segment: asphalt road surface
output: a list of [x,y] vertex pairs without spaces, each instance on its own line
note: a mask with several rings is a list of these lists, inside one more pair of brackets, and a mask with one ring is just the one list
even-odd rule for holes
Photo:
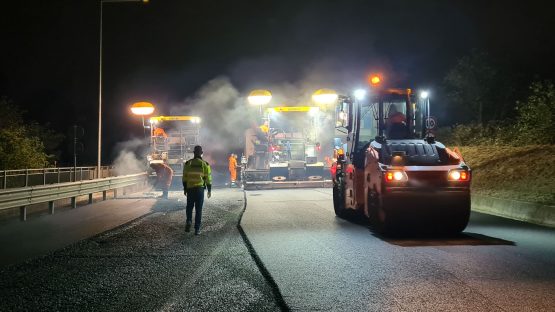
[[334,217],[331,189],[246,191],[247,207],[241,224],[262,263],[275,281],[288,307],[293,310],[308,311],[512,311],[555,311],[555,230],[477,213],[472,214],[470,224],[462,235],[445,238],[407,238],[390,239],[374,235],[363,222],[354,222]]
[[[153,200],[150,195],[105,202],[101,204],[128,210],[146,205],[145,216],[108,231],[57,250],[44,256],[0,268],[0,311],[280,311],[273,290],[258,269],[236,226],[244,206],[244,195],[240,189],[215,189],[211,198],[205,201],[202,235],[198,236],[184,232],[185,220],[183,196],[182,192],[171,192],[169,200]],[[47,218],[68,218],[61,213]],[[73,226],[70,236],[79,231]],[[76,223],[77,228],[86,224]],[[124,202],[128,207],[120,207]],[[13,242],[18,243],[15,236]]]

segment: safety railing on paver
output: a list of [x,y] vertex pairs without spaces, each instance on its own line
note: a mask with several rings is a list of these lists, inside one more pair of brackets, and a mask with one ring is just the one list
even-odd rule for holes
[[21,220],[26,220],[26,209],[28,205],[43,203],[49,202],[50,213],[53,213],[55,200],[71,198],[71,204],[75,209],[76,203],[76,197],[88,195],[90,204],[93,200],[93,193],[103,192],[103,199],[106,199],[106,191],[113,190],[117,198],[117,189],[128,187],[134,185],[147,183],[147,172],[143,173],[83,181],[34,186],[0,190],[0,210],[6,209],[10,209],[19,207]]
[[[52,184],[57,183],[72,182],[97,179],[98,177],[97,167],[56,167],[54,168],[28,169],[6,170],[0,170],[0,189],[14,188],[31,186]],[[108,166],[102,166],[100,172],[100,177],[103,178],[109,177],[113,175],[113,168]]]

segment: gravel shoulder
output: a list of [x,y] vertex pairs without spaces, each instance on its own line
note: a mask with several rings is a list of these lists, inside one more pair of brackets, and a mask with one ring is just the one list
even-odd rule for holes
[[153,311],[279,311],[270,287],[258,269],[242,239],[236,225],[244,206],[243,191],[235,189],[218,189],[213,191],[213,197],[205,201],[203,220],[203,233],[199,236],[184,232],[185,218],[184,196],[179,192],[172,192],[169,200],[160,200],[156,202],[153,213],[117,228],[59,250],[40,258],[36,258],[23,263],[3,268],[0,272],[1,311],[32,311],[36,310],[81,311],[120,311],[124,310]]

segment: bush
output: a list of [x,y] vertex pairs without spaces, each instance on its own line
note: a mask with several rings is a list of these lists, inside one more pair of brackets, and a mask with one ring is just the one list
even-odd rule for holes
[[483,125],[479,123],[461,124],[450,127],[439,129],[436,135],[439,141],[449,145],[505,145],[509,146],[520,145],[543,144],[555,144],[555,87],[552,82],[547,81],[532,83],[530,87],[531,93],[525,102],[517,102],[517,111],[518,115],[516,120],[507,119],[500,121],[493,120]]
[[531,93],[525,102],[517,102],[517,108],[518,114],[516,127],[520,141],[527,144],[555,144],[555,87],[553,83],[549,81],[531,83],[533,84],[530,87]]
[[517,144],[514,122],[509,120],[507,121],[491,121],[483,126],[478,123],[460,124],[450,127],[446,127],[438,129],[436,136],[440,142],[449,145],[464,146],[473,145],[513,145]]

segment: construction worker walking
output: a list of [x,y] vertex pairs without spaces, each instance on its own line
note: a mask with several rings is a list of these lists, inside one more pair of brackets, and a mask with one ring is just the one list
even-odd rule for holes
[[204,199],[204,189],[206,188],[208,192],[206,197],[211,198],[211,181],[212,181],[210,165],[202,159],[202,147],[198,145],[194,147],[194,158],[187,161],[183,168],[183,178],[182,178],[185,196],[187,196],[186,215],[186,224],[185,231],[190,232],[192,221],[192,214],[193,206],[195,209],[195,222],[194,226],[195,230],[195,235],[200,235],[201,222],[202,216],[202,210]]
[[233,153],[232,152],[230,156],[228,159],[229,169],[228,167],[230,174],[230,186],[232,187],[236,185],[237,175],[237,155],[236,155]]

